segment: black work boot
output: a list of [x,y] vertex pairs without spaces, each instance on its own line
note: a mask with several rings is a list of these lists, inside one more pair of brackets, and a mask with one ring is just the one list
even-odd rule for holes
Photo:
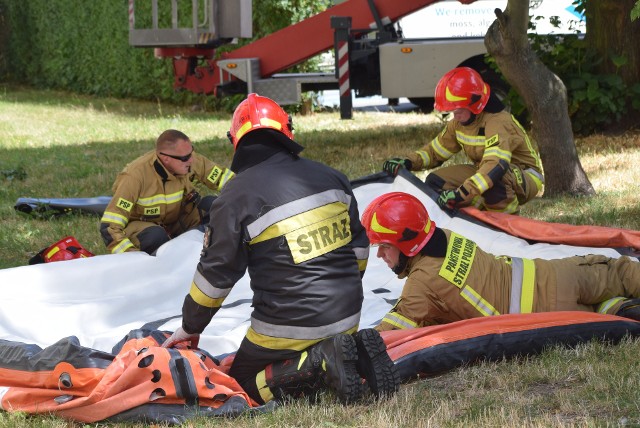
[[[318,375],[318,368],[309,356],[309,353],[305,351],[299,357],[273,363],[267,366],[257,378],[264,377],[264,384],[258,385],[259,381],[255,381],[262,401],[266,403],[273,398],[280,403],[294,399],[306,398],[311,402],[315,402],[317,393],[323,389],[323,386]],[[264,389],[268,387],[268,392]]]
[[351,335],[343,334],[339,334],[330,338],[323,340],[309,349],[309,353],[314,363],[319,369],[320,378],[324,381],[325,385],[331,389],[337,396],[340,402],[344,404],[349,404],[357,401],[361,398],[363,390],[360,376],[356,368],[358,353],[355,339]]
[[388,354],[383,340],[378,332],[374,329],[363,329],[355,334],[358,352],[358,362],[357,366],[359,374],[366,380],[370,390],[376,398],[389,397],[398,391],[400,382],[395,366]]
[[615,315],[632,319],[640,322],[640,298],[636,298],[634,299],[627,299],[618,309]]

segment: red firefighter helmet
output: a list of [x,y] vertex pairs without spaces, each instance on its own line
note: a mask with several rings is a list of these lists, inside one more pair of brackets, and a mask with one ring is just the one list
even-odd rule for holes
[[64,238],[47,248],[43,250],[42,255],[44,263],[70,260],[80,258],[85,258],[94,256],[95,255],[83,248],[75,238],[70,236]]
[[465,108],[469,110],[474,114],[478,114],[483,110],[487,103],[490,95],[490,88],[483,80],[479,73],[468,67],[458,67],[448,72],[441,78],[436,87],[435,94],[435,109],[444,112],[452,111],[459,108]]
[[435,231],[436,224],[431,220],[425,207],[417,198],[410,194],[399,192],[392,192],[379,196],[368,205],[363,214],[362,221],[371,244],[390,244],[397,247],[402,253],[409,257],[416,255],[426,244]]
[[274,101],[269,98],[252,93],[236,107],[233,115],[231,127],[228,136],[236,150],[240,139],[248,133],[258,129],[273,129],[279,131],[293,141],[293,129],[291,117]]

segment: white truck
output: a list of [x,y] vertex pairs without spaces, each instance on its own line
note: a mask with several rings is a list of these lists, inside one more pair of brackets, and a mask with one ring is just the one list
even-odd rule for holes
[[[219,96],[257,92],[283,105],[300,103],[302,92],[337,89],[339,93],[341,117],[351,118],[352,97],[366,97],[377,95],[391,99],[406,97],[413,103],[427,110],[433,106],[433,96],[436,83],[445,72],[457,66],[469,66],[480,72],[496,91],[506,91],[506,86],[485,62],[484,34],[493,20],[495,8],[505,9],[507,0],[342,0],[323,12],[238,48],[221,53],[216,51],[220,46],[228,45],[239,38],[251,38],[253,9],[251,0],[195,0],[180,3],[176,0],[155,0],[140,2],[129,0],[129,38],[131,46],[154,47],[156,56],[172,59],[174,68],[174,88]],[[569,0],[531,0],[531,11],[534,16],[558,16],[563,23],[578,20]],[[324,52],[334,52],[335,72],[299,73],[286,73],[289,68]],[[542,28],[540,21],[538,32],[559,31],[554,28]],[[151,14],[141,21],[136,19],[140,13]]]

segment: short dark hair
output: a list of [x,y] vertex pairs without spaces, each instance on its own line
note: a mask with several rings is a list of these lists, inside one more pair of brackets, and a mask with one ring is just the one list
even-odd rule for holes
[[156,150],[163,150],[169,148],[173,148],[179,140],[191,141],[187,135],[180,131],[172,129],[168,129],[161,133],[156,142]]

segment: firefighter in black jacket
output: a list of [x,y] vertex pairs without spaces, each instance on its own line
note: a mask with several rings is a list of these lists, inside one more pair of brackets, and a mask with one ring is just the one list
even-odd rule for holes
[[293,141],[291,118],[271,99],[250,93],[235,110],[229,135],[236,151],[231,168],[237,175],[225,187],[212,206],[209,227],[205,234],[204,248],[189,293],[184,300],[182,325],[162,346],[170,347],[180,342],[191,342],[192,347],[197,346],[199,335],[209,323],[234,285],[248,270],[254,295],[251,325],[239,348],[229,372],[257,403],[315,392],[323,384],[333,390],[342,403],[357,401],[363,392],[362,377],[376,396],[389,395],[397,390],[398,383],[393,364],[377,331],[369,328],[358,332],[363,296],[361,279],[368,257],[368,239],[359,219],[357,205],[348,180],[343,174],[322,164],[298,157],[303,148]]

